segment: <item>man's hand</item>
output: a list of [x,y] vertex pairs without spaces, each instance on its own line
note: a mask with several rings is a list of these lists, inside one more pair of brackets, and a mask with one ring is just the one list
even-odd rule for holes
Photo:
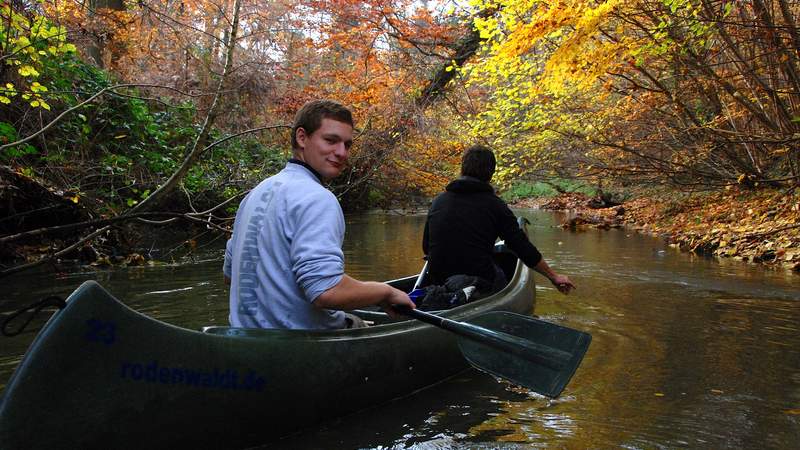
[[415,309],[416,305],[411,300],[408,294],[395,288],[389,286],[389,291],[387,297],[379,304],[384,311],[392,318],[396,319],[404,316],[396,311],[393,305],[400,305],[409,307],[411,309]]
[[392,318],[403,317],[399,313],[395,313],[391,305],[403,305],[414,308],[414,304],[410,299],[407,294],[385,283],[371,281],[363,282],[344,274],[340,282],[320,295],[312,303],[319,308],[343,310],[350,310],[357,309],[372,305],[378,305],[388,313]]
[[567,276],[558,274],[552,270],[543,258],[542,258],[534,268],[534,270],[547,277],[556,288],[563,294],[567,294],[576,287]]
[[568,276],[555,274],[550,280],[553,285],[563,294],[567,294],[573,289],[575,289],[575,285],[571,281]]

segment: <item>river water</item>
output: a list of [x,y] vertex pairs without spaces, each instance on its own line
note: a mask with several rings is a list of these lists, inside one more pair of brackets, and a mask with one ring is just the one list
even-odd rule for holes
[[[547,321],[590,332],[594,340],[580,368],[560,398],[551,400],[472,370],[406,398],[318,426],[262,448],[390,449],[599,448],[797,448],[800,438],[800,275],[733,261],[708,259],[670,249],[659,239],[627,230],[569,232],[556,227],[563,215],[520,209],[517,214],[530,218],[532,239],[556,271],[570,275],[578,289],[568,296],[559,295],[538,273],[536,314]],[[171,266],[19,275],[1,280],[3,298],[0,313],[6,313],[49,294],[67,294],[85,280],[95,279],[132,308],[169,323],[195,329],[208,324],[227,324],[227,292],[221,278],[221,241],[206,247],[207,258]],[[417,272],[421,266],[420,242],[424,215],[362,214],[348,216],[345,250],[348,273],[362,279],[385,280]],[[30,331],[13,338],[0,338],[0,390],[4,386],[35,333]],[[37,329],[43,321],[37,320],[31,326]]]

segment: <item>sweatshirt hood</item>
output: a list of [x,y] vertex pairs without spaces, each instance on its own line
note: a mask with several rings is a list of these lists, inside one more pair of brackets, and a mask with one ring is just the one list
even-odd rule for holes
[[446,187],[446,191],[461,194],[484,193],[494,193],[494,189],[490,184],[473,177],[463,176],[449,183]]

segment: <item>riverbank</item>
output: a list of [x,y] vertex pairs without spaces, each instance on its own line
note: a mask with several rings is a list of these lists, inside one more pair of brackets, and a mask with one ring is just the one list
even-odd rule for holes
[[580,193],[568,193],[547,199],[528,199],[516,202],[512,206],[568,211],[573,214],[561,227],[574,229],[591,228],[629,227],[644,233],[660,236],[672,246],[700,254],[733,259],[787,269],[800,273],[800,193],[768,190],[758,191],[729,190],[724,192],[702,193],[681,196],[662,194],[642,196],[612,207],[594,208],[589,206],[591,199]]

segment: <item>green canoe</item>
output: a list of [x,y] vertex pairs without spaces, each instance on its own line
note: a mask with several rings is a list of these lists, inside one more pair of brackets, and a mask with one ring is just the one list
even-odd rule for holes
[[[469,366],[460,353],[454,334],[416,320],[391,321],[381,312],[361,311],[357,312],[376,325],[363,329],[326,331],[241,329],[226,327],[209,327],[199,332],[174,326],[133,311],[91,280],[81,285],[67,300],[67,307],[53,315],[35,339],[9,382],[0,404],[0,449],[81,448],[237,448],[266,443],[319,422],[402,397],[460,372]],[[440,313],[459,322],[489,311],[507,311],[530,315],[534,305],[533,273],[512,255],[498,246],[497,259],[512,281],[496,295]],[[389,283],[409,292],[417,277],[407,277]]]

